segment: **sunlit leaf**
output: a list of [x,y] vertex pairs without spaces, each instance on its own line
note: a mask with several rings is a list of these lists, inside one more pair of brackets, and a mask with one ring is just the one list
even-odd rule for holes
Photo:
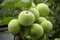
[[8,17],[4,18],[2,21],[1,19],[0,26],[2,25],[6,25],[14,18],[12,17]]

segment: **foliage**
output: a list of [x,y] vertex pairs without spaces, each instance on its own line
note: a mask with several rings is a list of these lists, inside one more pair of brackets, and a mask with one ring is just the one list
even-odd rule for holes
[[[56,38],[60,38],[59,34],[60,36],[60,0],[47,0],[43,1],[35,0],[34,1],[35,4],[42,3],[42,2],[47,4],[51,10],[50,9],[50,13],[46,18],[52,22],[54,27],[52,31],[49,33],[48,32],[48,37],[46,37],[50,40],[54,40]],[[4,18],[9,17],[15,17],[16,18],[18,14],[22,9],[20,8],[15,8],[11,7],[13,8],[6,10],[0,9],[0,20],[4,20],[5,22]],[[0,5],[1,4],[5,1],[2,0],[0,0]],[[0,8],[2,8],[1,5],[0,6]],[[14,3],[13,2],[13,4],[14,4]]]

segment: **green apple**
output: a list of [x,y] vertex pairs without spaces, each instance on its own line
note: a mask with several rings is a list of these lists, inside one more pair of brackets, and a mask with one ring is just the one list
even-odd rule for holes
[[47,20],[46,20],[42,22],[41,25],[43,28],[45,32],[50,32],[52,30],[53,26],[51,22]]
[[33,38],[37,39],[41,37],[42,37],[43,33],[44,35],[44,30],[41,25],[40,25],[36,23],[32,25],[30,31],[30,36]]
[[13,19],[9,22],[8,27],[8,31],[13,34],[15,35],[19,33],[20,31],[20,25],[17,19]]
[[41,3],[39,4],[38,4],[36,8],[37,8],[40,14],[40,16],[47,16],[49,13],[49,8],[46,4],[42,3]]
[[35,8],[30,8],[29,11],[30,11],[34,14],[35,18],[35,20],[36,22],[39,18],[39,11]]
[[47,19],[44,17],[39,17],[38,22],[39,24],[45,20]]
[[55,38],[55,40],[60,40],[60,38]]
[[47,40],[47,37],[45,33],[39,40]]
[[35,20],[35,17],[33,13],[29,11],[23,11],[19,14],[18,19],[19,23],[24,26],[29,26],[33,24]]

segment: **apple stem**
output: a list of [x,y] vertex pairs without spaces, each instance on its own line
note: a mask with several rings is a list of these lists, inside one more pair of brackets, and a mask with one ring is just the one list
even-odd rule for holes
[[16,36],[14,34],[14,40],[15,40]]

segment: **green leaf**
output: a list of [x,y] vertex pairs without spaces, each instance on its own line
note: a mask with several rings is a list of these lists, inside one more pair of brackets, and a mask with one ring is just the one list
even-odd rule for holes
[[4,0],[1,5],[2,9],[9,9],[15,7],[23,7],[28,8],[32,6],[32,0]]
[[43,3],[46,1],[44,0],[34,0],[34,1],[36,4]]
[[58,29],[53,35],[54,38],[60,38],[60,29]]
[[57,4],[57,10],[60,10],[60,2],[58,3]]
[[55,40],[60,40],[60,38],[55,38]]
[[12,17],[8,17],[4,18],[0,23],[0,26],[4,25],[8,25],[8,23],[14,18]]
[[51,2],[49,3],[56,1],[54,0],[48,0],[48,2]]
[[32,6],[32,0],[19,0],[19,1],[15,3],[15,7],[23,7],[28,8]]
[[20,33],[22,36],[22,38],[26,38],[29,34],[29,27],[22,26],[21,29],[21,33]]
[[13,8],[15,3],[19,0],[4,0],[1,4],[2,9],[6,9]]

